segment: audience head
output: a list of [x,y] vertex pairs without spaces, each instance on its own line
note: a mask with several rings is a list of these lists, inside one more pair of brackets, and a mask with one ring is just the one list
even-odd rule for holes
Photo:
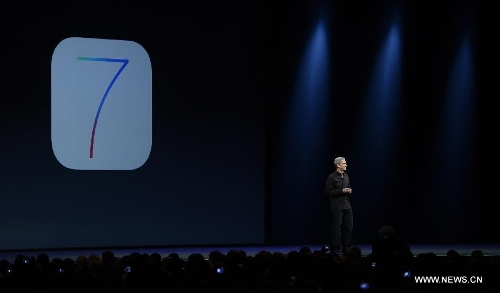
[[88,265],[88,260],[87,256],[83,255],[81,255],[76,258],[76,264],[77,268],[81,268],[89,266]]
[[388,225],[385,225],[381,227],[379,231],[379,236],[382,238],[389,238],[394,236],[395,235],[395,231],[392,226]]
[[115,262],[115,255],[112,251],[108,250],[107,250],[103,252],[102,252],[101,256],[102,260],[102,263],[105,265],[114,264]]

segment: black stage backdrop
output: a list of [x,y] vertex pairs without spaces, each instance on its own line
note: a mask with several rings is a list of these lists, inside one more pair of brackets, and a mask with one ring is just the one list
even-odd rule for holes
[[[271,80],[268,90],[273,101],[269,103],[267,133],[269,181],[266,186],[270,196],[271,212],[268,235],[273,241],[298,243],[325,242],[329,239],[329,201],[323,196],[326,178],[334,169],[333,162],[334,156],[346,156],[355,194],[351,195],[354,211],[354,243],[369,243],[378,237],[378,230],[383,225],[392,225],[400,236],[409,243],[498,243],[500,223],[496,216],[497,207],[492,203],[498,192],[494,186],[499,174],[496,167],[499,162],[498,128],[496,99],[499,60],[498,45],[493,36],[498,19],[489,13],[494,10],[486,1],[367,1],[321,1],[312,3],[273,7],[269,14],[275,16],[270,26],[269,48],[270,60],[268,75]],[[331,82],[329,128],[326,136],[322,138],[326,151],[309,155],[315,162],[312,168],[299,157],[291,155],[278,158],[281,153],[297,146],[291,144],[284,147],[279,135],[284,131],[290,131],[285,122],[293,97],[290,93],[297,79],[297,68],[303,58],[305,49],[325,9],[329,11],[326,18],[330,56]],[[399,115],[397,139],[389,143],[393,150],[367,157],[363,152],[370,150],[371,144],[360,145],[364,134],[359,132],[358,123],[366,113],[364,106],[372,81],[376,76],[375,65],[393,23],[399,32],[400,74]],[[440,124],[446,109],[445,103],[451,88],[461,88],[452,78],[459,60],[458,56],[466,35],[469,41],[471,70],[467,72],[466,82],[470,82],[473,108],[465,110],[476,118],[462,117],[465,123],[457,119],[454,123],[459,131],[472,129],[473,135],[466,140],[468,151],[458,156],[449,156],[458,145],[440,149],[439,155],[434,151],[438,148]],[[447,154],[449,170],[461,175],[456,177],[438,167],[444,160]],[[442,192],[446,184],[451,192]],[[297,138],[304,134],[296,130]]]

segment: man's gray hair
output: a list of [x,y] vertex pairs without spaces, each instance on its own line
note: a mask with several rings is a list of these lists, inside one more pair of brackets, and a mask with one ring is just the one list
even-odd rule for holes
[[334,160],[334,162],[335,166],[336,166],[342,162],[342,160],[346,160],[345,159],[344,157],[336,157]]

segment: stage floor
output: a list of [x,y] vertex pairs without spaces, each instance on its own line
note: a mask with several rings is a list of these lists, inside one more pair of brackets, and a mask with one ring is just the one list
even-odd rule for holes
[[[109,250],[115,253],[115,256],[120,257],[136,252],[149,254],[158,253],[163,257],[167,256],[171,253],[177,253],[182,259],[186,259],[191,254],[196,253],[200,253],[207,258],[210,252],[216,250],[225,253],[232,249],[240,249],[245,251],[247,255],[252,256],[263,250],[273,252],[280,252],[287,253],[291,251],[298,251],[302,247],[307,246],[314,250],[321,250],[321,245],[315,244],[311,245],[305,244],[303,245],[246,245],[224,246],[188,246],[156,247],[117,248],[67,249],[27,250],[18,250],[0,251],[0,260],[5,259],[12,263],[16,256],[20,254],[30,257],[35,257],[39,254],[46,253],[51,259],[56,258],[68,258],[75,259],[81,255],[88,256],[92,254],[96,254],[100,255],[104,250]],[[481,250],[485,256],[500,255],[500,244],[472,244],[420,245],[422,244],[414,245],[409,244],[410,248],[415,256],[422,253],[432,252],[440,256],[444,256],[451,249],[455,249],[461,256],[469,256],[475,250]],[[371,245],[367,244],[361,245],[353,245],[361,248],[363,257],[371,254]]]

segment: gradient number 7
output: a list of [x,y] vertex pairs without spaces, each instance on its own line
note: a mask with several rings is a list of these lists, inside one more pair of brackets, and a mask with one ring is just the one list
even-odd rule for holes
[[127,59],[121,59],[103,58],[81,57],[77,57],[77,60],[86,61],[93,61],[110,62],[114,62],[123,63],[122,65],[113,78],[107,88],[101,100],[96,113],[92,129],[90,143],[90,158],[93,158],[93,152],[95,133],[99,116],[106,98],[115,82],[121,73],[130,61]]

